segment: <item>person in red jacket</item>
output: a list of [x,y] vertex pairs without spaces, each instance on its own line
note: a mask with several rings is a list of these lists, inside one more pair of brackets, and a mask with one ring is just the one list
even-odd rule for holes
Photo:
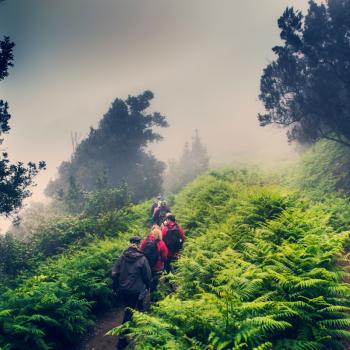
[[186,238],[182,227],[177,224],[176,221],[175,215],[171,213],[166,213],[166,219],[165,224],[162,229],[163,240],[167,247],[169,252],[168,257],[165,263],[165,269],[168,273],[172,271],[172,267],[171,264],[178,259],[179,253],[183,246],[183,244]]
[[141,249],[148,260],[149,264],[151,268],[153,278],[151,284],[150,291],[153,292],[156,290],[160,276],[164,269],[164,265],[166,260],[168,256],[168,249],[162,239],[162,232],[158,225],[154,225],[151,230],[151,231],[141,243]]

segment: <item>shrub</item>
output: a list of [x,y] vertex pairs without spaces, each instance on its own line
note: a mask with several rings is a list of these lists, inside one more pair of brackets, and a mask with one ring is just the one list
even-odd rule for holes
[[[129,236],[140,232],[147,209],[144,204],[128,210],[128,214],[123,217],[123,226],[112,226],[120,230],[113,232],[114,237],[92,242],[88,245],[79,249],[72,247],[66,253],[41,263],[37,268],[18,279],[18,286],[14,289],[3,290],[2,297],[0,301],[0,349],[67,349],[76,343],[94,321],[94,313],[110,307],[114,299],[111,287],[110,271],[113,263],[125,246]],[[120,223],[120,218],[116,218],[119,212],[105,214],[99,222],[102,231],[104,223],[108,235],[112,235],[110,223]]]
[[[349,261],[346,250],[350,242],[348,232],[337,229],[347,227],[347,220],[341,216],[333,217],[337,207],[341,205],[344,214],[349,208],[344,200],[314,204],[311,200],[300,198],[298,193],[253,182],[247,185],[246,180],[249,176],[239,177],[217,172],[200,178],[188,186],[177,198],[178,218],[190,232],[183,255],[177,264],[177,272],[174,277],[177,290],[173,295],[169,295],[153,307],[152,316],[134,312],[133,321],[116,331],[127,330],[136,338],[136,349],[253,349],[258,350],[277,349],[281,350],[300,349],[346,349],[345,340],[350,338],[349,326],[350,322],[350,286],[346,281],[350,276],[348,271]],[[197,225],[191,226],[190,218],[195,218]]]

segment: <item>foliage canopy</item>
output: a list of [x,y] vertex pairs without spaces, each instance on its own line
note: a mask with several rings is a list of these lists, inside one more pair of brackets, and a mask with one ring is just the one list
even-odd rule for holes
[[274,123],[288,128],[288,140],[296,140],[302,143],[313,143],[320,139],[328,139],[336,141],[350,147],[350,34],[350,0],[327,0],[324,4],[311,0],[306,16],[292,8],[287,8],[279,19],[278,24],[283,45],[275,46],[272,50],[278,57],[265,68],[261,78],[260,91],[260,98],[263,103],[267,113],[257,115],[262,126]]
[[48,185],[46,193],[52,196],[64,196],[68,191],[72,180],[84,190],[90,191],[97,190],[101,179],[104,178],[109,187],[121,186],[125,181],[131,193],[132,199],[137,201],[148,198],[161,192],[162,182],[162,175],[165,165],[156,159],[154,155],[145,150],[148,144],[162,140],[162,136],[153,129],[157,127],[168,127],[166,117],[157,112],[150,113],[147,111],[154,96],[151,91],[145,91],[137,96],[130,96],[125,100],[115,99],[108,111],[99,122],[97,129],[91,128],[89,135],[78,144],[70,160],[62,163],[59,168],[59,178]]
[[[0,157],[0,214],[8,216],[9,215],[21,207],[23,200],[31,195],[29,188],[38,172],[40,170],[45,168],[45,162],[40,162],[36,164],[30,161],[26,167],[22,162],[11,163],[7,152],[2,151]],[[13,49],[15,45],[10,41],[9,37],[4,37],[4,39],[0,41],[0,81],[7,77],[9,67],[13,66]],[[0,100],[0,137],[2,137],[10,131],[9,121],[11,117],[8,110],[9,107],[7,102],[1,99]],[[0,138],[0,146],[2,143],[4,138]]]

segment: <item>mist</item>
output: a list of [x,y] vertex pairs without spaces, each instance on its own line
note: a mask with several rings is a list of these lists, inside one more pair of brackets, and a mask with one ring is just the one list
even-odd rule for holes
[[269,0],[237,1],[224,0],[219,2],[193,0],[189,1],[151,0],[146,3],[138,1],[92,0],[78,0],[70,1],[12,0],[0,3],[0,33],[7,35],[15,42],[15,66],[10,71],[10,76],[0,84],[1,97],[10,103],[12,130],[3,143],[13,160],[32,161],[46,160],[48,168],[37,177],[37,186],[31,199],[37,201],[46,200],[43,191],[49,180],[55,178],[58,165],[72,154],[71,134],[76,133],[81,141],[88,134],[90,126],[96,126],[115,98],[138,94],[147,89],[154,91],[155,98],[151,108],[167,116],[170,127],[160,131],[165,140],[150,146],[156,157],[163,161],[179,157],[186,141],[190,140],[195,129],[199,130],[203,143],[207,145],[212,165],[241,160],[283,160],[297,157],[293,146],[288,145],[284,130],[259,127],[256,115],[263,108],[258,99],[260,77],[263,69],[273,57],[271,48],[279,42],[277,19],[288,5],[305,11],[309,2],[300,0],[280,1]]

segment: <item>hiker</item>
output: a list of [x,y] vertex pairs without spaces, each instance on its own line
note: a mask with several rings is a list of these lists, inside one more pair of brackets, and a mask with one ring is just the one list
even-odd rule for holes
[[164,200],[160,202],[160,206],[157,207],[154,212],[153,217],[153,224],[160,226],[163,224],[166,218],[166,214],[170,212],[170,210],[167,205],[166,200],[165,202]]
[[[141,238],[138,236],[132,236],[129,241],[129,246],[117,260],[112,269],[112,278],[115,282],[116,287],[115,288],[120,294],[121,299],[125,307],[126,307],[122,324],[131,320],[132,314],[131,310],[128,308],[142,310],[143,298],[147,289],[149,289],[152,277],[151,270],[147,259],[140,249]],[[118,348],[123,349],[127,344],[127,338],[123,335],[119,337]]]
[[152,273],[152,280],[150,288],[150,293],[154,292],[157,288],[160,276],[164,269],[164,264],[167,259],[168,255],[168,249],[162,239],[162,232],[159,226],[154,225],[151,230],[151,231],[141,243],[141,249],[148,260]]
[[185,239],[185,235],[182,227],[177,224],[176,221],[175,215],[171,213],[166,213],[166,219],[165,224],[162,229],[163,240],[166,245],[168,249],[168,257],[165,263],[165,271],[169,273],[172,271],[172,263],[178,259],[179,253],[183,246]]
[[161,205],[162,197],[163,199],[162,195],[158,195],[156,198],[155,202],[152,205],[150,209],[150,210],[149,214],[150,212],[149,221],[151,227],[154,223],[153,217],[154,215],[155,210]]
[[154,212],[157,207],[158,209],[158,205],[159,207],[163,198],[162,195],[158,195],[156,198],[155,202],[152,205],[150,211],[150,217],[152,217],[153,219]]

